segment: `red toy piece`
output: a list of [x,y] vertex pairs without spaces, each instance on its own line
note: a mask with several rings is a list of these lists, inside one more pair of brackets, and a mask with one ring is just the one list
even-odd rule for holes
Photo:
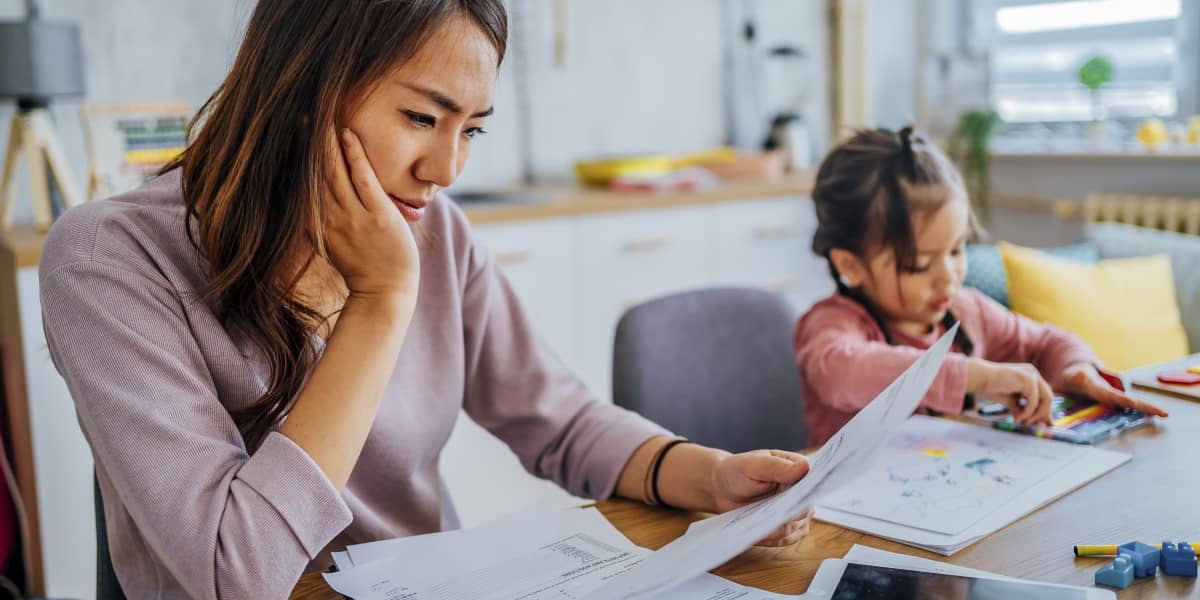
[[1200,374],[1193,373],[1186,371],[1168,371],[1157,375],[1158,381],[1165,384],[1180,385],[1193,385],[1200,384]]

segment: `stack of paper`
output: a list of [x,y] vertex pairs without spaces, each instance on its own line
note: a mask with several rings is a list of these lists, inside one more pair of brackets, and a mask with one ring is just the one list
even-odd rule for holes
[[[519,513],[473,529],[446,532],[353,546],[335,556],[340,571],[324,575],[333,589],[356,600],[429,599],[512,599],[539,600],[577,598],[599,587],[605,580],[630,568],[651,552],[632,544],[595,509],[538,509]],[[748,600],[791,600],[800,597],[772,593],[744,586],[704,573],[657,597],[665,599],[714,600],[737,598]]]
[[706,574],[811,507],[814,496],[851,481],[871,464],[886,440],[914,411],[936,375],[958,328],[954,327],[812,457],[809,472],[799,483],[770,498],[693,524],[683,536],[654,553],[633,546],[594,511],[527,512],[477,528],[353,546],[335,558],[346,569],[325,576],[333,589],[359,600],[378,598],[531,600],[573,598],[594,600],[658,598],[780,598],[785,597],[738,586]]
[[945,419],[938,419],[915,415],[888,440],[883,458],[864,471],[855,481],[818,499],[817,519],[918,547],[945,555],[949,555],[1128,461],[1130,456],[1096,448],[1019,435]]

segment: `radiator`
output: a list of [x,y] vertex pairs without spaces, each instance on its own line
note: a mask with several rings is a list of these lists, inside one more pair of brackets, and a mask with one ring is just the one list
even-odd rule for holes
[[1062,217],[1082,216],[1085,223],[1098,222],[1119,222],[1149,228],[1196,235],[1200,235],[1200,197],[1186,197],[1093,193],[1088,195],[1082,200],[1068,200],[1057,203],[1056,212]]

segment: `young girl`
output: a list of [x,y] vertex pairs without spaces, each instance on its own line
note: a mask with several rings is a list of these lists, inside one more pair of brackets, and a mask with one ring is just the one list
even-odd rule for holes
[[[727,453],[672,439],[663,428],[594,398],[538,338],[499,268],[474,240],[464,215],[437,193],[457,178],[492,109],[493,85],[508,35],[502,0],[260,0],[229,75],[203,109],[186,152],[157,179],[128,194],[76,208],[60,218],[46,242],[39,270],[44,322],[51,356],[70,389],[96,464],[116,574],[127,597],[286,598],[304,570],[324,567],[330,547],[457,527],[457,518],[438,470],[438,459],[461,409],[507,443],[532,473],[555,481],[577,495],[604,498],[614,494],[694,510],[723,512],[768,495],[799,480],[808,471],[803,456],[785,452]],[[800,515],[764,542],[787,545],[806,535],[809,516]]]
[[796,325],[794,347],[802,381],[805,419],[814,443],[823,443],[957,321],[961,324],[954,348],[921,405],[924,413],[959,413],[968,407],[968,395],[979,395],[1004,403],[1019,422],[1049,424],[1054,391],[1087,396],[1100,402],[1136,408],[1163,417],[1167,413],[1113,389],[1100,373],[1094,353],[1076,336],[1012,313],[984,295],[962,286],[967,266],[963,247],[977,230],[961,178],[947,157],[906,128],[898,132],[865,129],[833,150],[820,165],[813,193],[818,222],[812,245],[814,252],[827,260],[838,291],[813,306]]

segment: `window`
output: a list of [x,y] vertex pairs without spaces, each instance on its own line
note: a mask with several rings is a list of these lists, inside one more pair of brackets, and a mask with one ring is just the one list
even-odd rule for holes
[[[989,97],[1003,121],[1010,123],[1087,121],[1098,117],[1129,120],[1190,114],[1196,107],[1194,96],[1198,72],[1194,28],[1200,3],[1180,0],[1073,0],[1069,1],[975,0],[971,14],[974,45],[988,54]],[[1103,56],[1112,66],[1112,79],[1094,95],[1079,82],[1079,68],[1094,56]]]

